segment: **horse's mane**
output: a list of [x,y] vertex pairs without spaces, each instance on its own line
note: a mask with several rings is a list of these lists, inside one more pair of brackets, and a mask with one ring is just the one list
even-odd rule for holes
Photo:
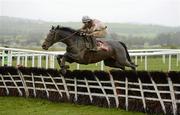
[[61,30],[66,31],[73,33],[78,31],[69,27],[61,27],[57,29]]
[[60,26],[58,25],[55,29],[55,30],[59,30],[69,32],[73,34],[74,33],[79,36],[80,36],[80,32],[78,30],[70,28],[71,27],[66,27]]

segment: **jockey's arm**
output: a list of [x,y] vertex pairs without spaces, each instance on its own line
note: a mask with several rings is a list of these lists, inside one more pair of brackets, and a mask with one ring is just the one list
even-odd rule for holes
[[101,31],[95,31],[89,34],[89,36],[92,36],[94,38],[104,38],[106,34],[107,33],[103,30]]
[[86,32],[86,31],[84,24],[81,28],[76,30],[76,31],[81,32]]
[[77,31],[83,32],[87,32],[87,27],[84,25],[79,29]]
[[80,34],[81,35],[85,35],[83,34],[87,33],[87,29],[85,28],[85,24],[84,26],[77,30]]
[[96,30],[96,28],[88,35],[91,36],[95,38],[104,38],[105,37],[107,33],[106,29],[107,27],[103,28],[99,29],[101,30]]

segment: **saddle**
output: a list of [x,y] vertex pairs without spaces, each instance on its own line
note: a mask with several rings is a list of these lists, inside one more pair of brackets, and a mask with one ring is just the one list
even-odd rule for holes
[[87,33],[83,32],[78,33],[81,35],[79,36],[83,36],[86,38],[84,39],[85,41],[84,40],[87,49],[88,49],[92,48],[97,47],[98,52],[100,50],[108,51],[109,49],[109,48],[106,42],[101,40],[97,40],[96,38],[91,38],[91,36],[87,36]]
[[101,50],[108,51],[109,50],[108,43],[107,45],[106,41],[98,40],[95,38],[85,37],[84,42],[87,49],[92,51],[92,49],[96,50],[95,49],[98,51]]

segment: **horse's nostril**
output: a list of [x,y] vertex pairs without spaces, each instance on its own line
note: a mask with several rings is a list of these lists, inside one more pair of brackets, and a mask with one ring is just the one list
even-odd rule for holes
[[46,47],[46,45],[42,45],[42,48],[45,49]]
[[45,47],[44,43],[42,46],[43,47]]
[[48,50],[48,47],[44,44],[43,43],[42,47],[44,50]]

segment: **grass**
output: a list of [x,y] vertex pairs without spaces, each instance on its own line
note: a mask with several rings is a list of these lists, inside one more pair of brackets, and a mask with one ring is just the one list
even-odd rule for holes
[[[167,56],[164,64],[162,58],[163,57],[159,57],[153,56],[155,57],[148,57],[147,61],[148,65],[147,67],[148,71],[164,71],[164,72],[168,71],[168,66],[169,64]],[[172,57],[171,62],[172,60],[171,65],[171,70],[174,71],[180,71],[180,65],[178,67],[176,64],[176,57]],[[140,70],[144,70],[145,67],[144,64],[145,63],[144,60],[143,58],[141,62],[141,60],[139,57],[137,64],[138,62],[138,68],[136,69]],[[180,64],[180,60],[179,63]]]
[[94,106],[76,105],[75,104],[63,103],[58,102],[56,103],[45,100],[40,99],[36,99],[19,97],[0,97],[0,115],[130,115],[134,114],[135,115],[145,115],[144,113],[132,112],[127,112],[123,110],[119,109],[107,108],[102,108]]

